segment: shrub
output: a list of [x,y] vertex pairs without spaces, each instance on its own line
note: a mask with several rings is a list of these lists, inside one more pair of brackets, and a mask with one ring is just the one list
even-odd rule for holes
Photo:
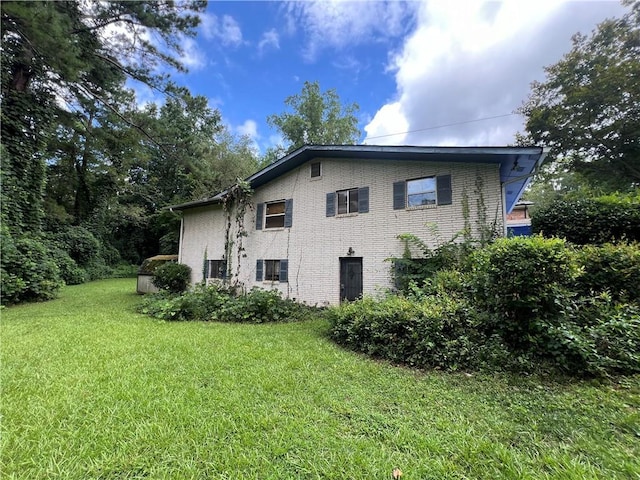
[[185,291],[188,287],[190,283],[191,271],[190,267],[186,265],[172,262],[167,262],[155,269],[154,274],[153,284],[161,290],[166,290],[172,293],[180,293]]
[[60,272],[52,257],[51,253],[40,237],[25,235],[15,238],[10,234],[6,226],[2,226],[0,242],[1,249],[0,262],[0,277],[2,293],[1,298],[2,304],[12,304],[27,301],[40,301],[54,298],[60,288],[64,283],[60,277]]
[[222,310],[216,315],[216,320],[232,322],[246,322],[259,323],[285,321],[299,318],[302,308],[302,306],[289,299],[283,299],[281,293],[277,290],[270,290],[254,288],[245,294],[233,298],[233,301],[228,302]]
[[[405,242],[406,246],[404,256],[400,258],[393,258],[394,267],[393,272],[396,289],[401,292],[408,293],[411,289],[412,284],[421,284],[443,270],[455,269],[461,271],[468,269],[468,260],[471,254],[476,248],[473,242],[467,240],[457,244],[454,239],[441,245],[434,249],[430,249],[425,243],[413,235],[403,234],[398,237]],[[409,244],[421,251],[422,258],[412,258],[410,253]]]
[[410,283],[404,296],[389,296],[379,301],[369,298],[330,309],[331,335],[338,343],[360,352],[413,366],[452,369],[464,368],[521,371],[557,370],[576,375],[607,375],[615,373],[633,374],[640,372],[640,305],[632,303],[638,301],[638,245],[607,245],[576,250],[560,239],[530,238],[518,237],[500,240],[470,256],[469,270],[439,270],[421,284]]
[[592,244],[601,244],[623,240],[628,241],[640,241],[640,193],[628,195],[613,195],[597,198],[561,199],[556,200],[547,206],[532,211],[532,232],[540,233],[547,237],[558,237],[563,238],[570,242],[581,245]]
[[380,301],[368,298],[331,308],[328,314],[331,325],[331,337],[337,342],[348,347],[375,357],[384,358],[394,362],[420,367],[435,367],[452,370],[471,367],[476,364],[476,348],[483,343],[478,337],[475,321],[475,311],[466,301],[446,296],[430,296],[409,298],[391,295]]
[[617,304],[606,293],[595,297],[578,299],[573,313],[560,324],[550,329],[550,335],[556,345],[562,347],[559,357],[563,361],[557,361],[556,366],[575,373],[580,372],[600,376],[612,373],[634,374],[640,372],[640,309],[637,305]]
[[590,296],[607,291],[615,301],[628,302],[640,302],[640,244],[634,244],[605,244],[601,246],[584,246],[578,252],[578,260],[582,267],[582,272],[576,281],[576,288],[578,293],[583,296]]
[[96,259],[100,254],[101,246],[99,241],[90,231],[83,227],[79,226],[65,226],[63,230],[53,234],[49,234],[52,242],[56,244],[70,256],[75,261],[78,266],[84,267]]
[[529,238],[519,237],[500,239],[493,244],[479,251],[474,255],[471,279],[474,300],[479,308],[491,314],[488,325],[490,333],[497,333],[512,347],[518,349],[527,349],[536,346],[544,349],[547,338],[544,333],[548,326],[558,321],[563,315],[571,297],[570,287],[579,271],[572,250],[566,246],[564,240],[554,239],[545,239],[539,236]]
[[607,305],[608,314],[599,316],[599,321],[587,328],[585,333],[588,340],[593,343],[593,348],[588,350],[584,360],[587,369],[590,373],[599,374],[605,374],[609,372],[617,372],[625,374],[634,374],[640,372],[640,308],[636,305]]
[[68,255],[66,251],[56,247],[51,248],[52,259],[56,264],[60,272],[60,275],[63,281],[68,285],[74,285],[84,283],[87,279],[87,274],[85,270],[77,265],[75,261]]
[[221,285],[216,284],[207,286],[200,283],[194,290],[178,295],[162,292],[146,297],[141,307],[141,312],[166,320],[190,320],[255,323],[281,322],[301,319],[310,312],[311,308],[297,303],[289,299],[284,299],[279,291],[255,288],[244,294],[237,295],[234,289]]

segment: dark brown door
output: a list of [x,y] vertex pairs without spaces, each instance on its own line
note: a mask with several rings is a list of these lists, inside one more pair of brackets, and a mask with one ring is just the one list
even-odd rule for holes
[[363,290],[363,276],[362,257],[344,257],[340,259],[340,295],[341,301],[352,301],[361,297]]

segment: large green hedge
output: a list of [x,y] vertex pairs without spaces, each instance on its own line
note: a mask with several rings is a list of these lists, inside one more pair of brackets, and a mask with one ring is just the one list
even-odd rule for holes
[[532,215],[532,232],[540,233],[547,237],[559,237],[578,245],[597,244],[620,241],[640,241],[640,191],[630,195],[613,195],[595,198],[559,199],[542,208],[534,209]]
[[640,244],[575,247],[563,240],[536,237],[501,239],[471,255],[464,270],[439,270],[420,285],[414,283],[403,296],[393,295],[377,300],[369,298],[330,309],[331,335],[337,342],[355,350],[395,362],[424,367],[531,371],[552,369],[572,374],[603,375],[640,372],[640,299],[638,295],[640,272]]

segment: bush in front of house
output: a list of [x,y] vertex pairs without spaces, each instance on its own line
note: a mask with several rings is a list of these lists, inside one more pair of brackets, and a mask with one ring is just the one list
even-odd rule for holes
[[580,271],[572,249],[568,248],[564,241],[559,239],[546,239],[540,236],[528,237],[502,238],[483,249],[477,251],[472,258],[473,269],[470,277],[474,305],[480,310],[488,314],[486,327],[492,333],[498,333],[514,350],[545,349],[548,341],[545,334],[549,325],[555,324],[564,318],[571,296],[570,287]]
[[475,311],[463,300],[448,296],[426,296],[410,298],[394,295],[390,295],[380,300],[366,297],[361,300],[329,309],[328,316],[331,326],[331,337],[338,343],[359,352],[394,362],[422,368],[439,368],[452,370],[476,366],[477,348],[481,343],[476,326]]
[[554,201],[547,206],[532,210],[532,232],[542,234],[546,237],[559,237],[577,245],[602,244],[610,242],[625,241],[629,242],[640,241],[640,193],[636,192],[628,195],[617,194],[594,198],[558,199]]
[[311,307],[299,304],[292,300],[283,298],[279,291],[255,288],[245,293],[237,293],[235,289],[219,284],[207,285],[199,284],[192,290],[178,295],[165,292],[147,296],[140,307],[141,312],[163,320],[178,321],[189,320],[254,323],[283,322],[303,319],[312,311]]
[[[469,270],[439,270],[420,285],[413,283],[404,296],[389,296],[379,300],[368,298],[330,309],[331,335],[337,342],[352,349],[395,362],[415,366],[448,369],[482,369],[532,372],[553,370],[578,375],[632,374],[640,372],[640,299],[633,293],[638,286],[635,275],[638,245],[611,245],[595,248],[577,249],[558,239],[546,239],[539,236],[530,238],[518,237],[500,240],[470,256]],[[591,287],[602,286],[593,265],[605,264],[603,258],[608,259],[609,288],[594,294]]]
[[640,302],[640,242],[630,244],[620,244],[588,245],[578,249],[578,261],[582,268],[582,272],[576,280],[576,289],[579,295],[587,297],[607,292],[612,296],[613,300],[621,302]]
[[165,290],[171,293],[176,294],[186,291],[190,283],[191,272],[191,268],[184,264],[171,262],[167,262],[155,269],[154,273],[153,284],[161,290]]

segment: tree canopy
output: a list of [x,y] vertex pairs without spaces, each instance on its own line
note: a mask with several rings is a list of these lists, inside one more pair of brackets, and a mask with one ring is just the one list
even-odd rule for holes
[[356,114],[360,107],[355,103],[343,105],[336,91],[333,88],[322,93],[318,82],[305,81],[301,93],[290,96],[285,99],[285,105],[291,108],[292,112],[270,115],[267,119],[269,125],[278,129],[287,143],[284,150],[288,153],[306,144],[356,144],[361,135]]
[[[222,126],[220,113],[209,106],[208,99],[173,84],[168,72],[185,69],[180,61],[183,37],[194,35],[205,1],[89,1],[65,1],[1,2],[0,6],[2,27],[0,112],[1,118],[1,261],[2,303],[48,299],[62,282],[75,283],[108,275],[120,261],[139,263],[143,258],[160,253],[176,253],[179,219],[165,207],[213,194],[256,169],[256,156],[247,139],[232,135]],[[143,107],[138,105],[130,82],[141,82],[165,95],[163,101]]]
[[519,111],[526,116],[526,141],[550,146],[550,159],[555,161],[555,169],[578,173],[582,178],[606,191],[631,189],[640,185],[640,2],[625,1],[630,10],[620,18],[609,19],[599,24],[589,36],[578,33],[572,37],[573,48],[557,63],[545,68],[546,80],[532,83],[532,93]]

